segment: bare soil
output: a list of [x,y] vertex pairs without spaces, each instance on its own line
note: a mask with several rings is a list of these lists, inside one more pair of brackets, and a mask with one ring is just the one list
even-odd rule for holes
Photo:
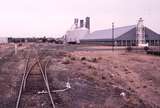
[[[160,102],[159,104],[160,94],[160,57],[154,56],[138,53],[127,52],[122,50],[112,52],[111,50],[94,50],[95,47],[91,46],[87,46],[83,47],[79,45],[73,46],[69,46],[49,44],[24,44],[18,47],[18,53],[16,56],[14,53],[14,44],[7,44],[5,45],[0,45],[0,108],[15,108],[17,98],[20,85],[24,71],[25,63],[26,59],[29,54],[33,57],[35,56],[35,49],[38,50],[42,58],[49,58],[50,62],[48,67],[47,72],[49,83],[51,90],[57,90],[65,88],[66,81],[69,81],[71,85],[71,89],[63,92],[53,93],[52,94],[56,107],[57,108],[160,108]],[[42,80],[28,80],[27,86],[23,96],[21,99],[21,108],[52,108],[50,100],[47,94],[38,94],[38,92],[42,90],[46,90]],[[32,74],[38,73],[39,69],[35,68],[32,72]],[[37,92],[35,88],[33,93],[33,85],[38,85]],[[104,46],[97,46],[96,49],[104,49]],[[33,75],[28,78],[32,79]],[[87,50],[91,48],[93,50]]]

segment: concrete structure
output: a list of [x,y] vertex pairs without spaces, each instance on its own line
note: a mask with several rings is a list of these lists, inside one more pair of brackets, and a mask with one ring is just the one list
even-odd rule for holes
[[84,26],[84,20],[80,20],[80,28],[83,28]]
[[85,27],[89,30],[90,33],[90,17],[86,17]]
[[78,28],[78,21],[79,21],[76,17],[74,21],[75,28]]
[[88,29],[84,28],[76,28],[78,29],[68,30],[65,36],[65,42],[68,43],[80,43],[80,39],[83,39],[84,36],[88,35]]
[[145,25],[144,27],[142,18],[140,18],[137,25],[136,34],[136,38],[138,39],[136,39],[138,43],[138,46],[148,46],[148,44],[145,40]]
[[[156,46],[160,45],[160,35],[156,33],[147,27],[144,26],[142,18],[140,18],[137,25],[134,25],[122,27],[114,28],[114,44],[118,46],[136,46],[145,45],[147,44],[151,46]],[[83,44],[83,43],[92,44],[99,44],[112,45],[113,40],[112,39],[112,29],[106,29],[104,30],[98,30],[85,36],[84,37],[80,42]]]
[[86,22],[83,21],[85,20],[80,20],[80,23],[78,27],[78,19],[75,19],[74,22],[73,26],[70,28],[71,29],[67,31],[64,37],[65,44],[66,43],[72,43],[73,44],[80,43],[80,40],[84,38],[84,36],[88,35],[89,33],[89,29],[87,28],[90,28],[90,21],[88,16],[86,19]]
[[3,43],[8,43],[8,38],[6,37],[0,37],[0,44]]

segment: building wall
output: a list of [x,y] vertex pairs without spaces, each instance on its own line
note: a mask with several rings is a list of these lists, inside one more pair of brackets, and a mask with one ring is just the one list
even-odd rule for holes
[[115,45],[120,46],[136,46],[137,45],[136,36],[136,28],[134,28],[129,31],[120,36],[115,39]]
[[80,39],[87,35],[88,35],[89,31],[88,29],[84,28],[77,28],[79,29],[74,29],[67,32],[65,36],[65,42],[70,43],[80,43]]
[[8,43],[8,38],[2,37],[0,37],[0,44],[4,43]]
[[146,40],[146,41],[149,45],[150,46],[160,46],[160,35],[151,30],[152,29],[147,28],[145,29],[146,35],[145,34],[146,38],[145,36]]
[[[136,28],[133,29],[119,37],[115,39],[118,46],[134,46],[138,44],[138,43],[136,39]],[[145,43],[148,43],[150,47],[151,46],[160,46],[160,35],[156,33],[150,29],[146,27],[145,30]]]
[[[136,38],[136,27],[118,37],[114,39],[116,47],[117,46],[134,46],[138,45],[138,42]],[[160,35],[156,33],[150,29],[146,27],[145,30],[145,43],[148,43],[150,47],[151,46],[160,46]],[[94,40],[90,39],[92,40],[81,40],[81,44],[85,44],[83,43],[88,44],[86,43],[91,44],[98,44],[96,45],[100,44],[107,45],[112,45],[112,39],[92,39]]]
[[80,44],[84,44],[97,45],[104,45],[111,46],[112,44],[112,40],[110,39],[94,39],[90,40],[80,40]]

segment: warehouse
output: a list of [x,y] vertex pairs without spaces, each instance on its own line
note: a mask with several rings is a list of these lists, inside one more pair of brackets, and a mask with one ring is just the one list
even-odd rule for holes
[[[137,25],[126,26],[122,27],[115,28],[102,30],[98,30],[85,36],[80,42],[82,43],[80,44],[97,44],[112,45],[112,44],[114,40],[114,45],[121,46],[132,46],[141,45],[145,44],[151,46],[159,46],[160,44],[160,35],[157,33],[148,28],[143,25],[143,21],[142,18],[140,18]],[[114,32],[114,38],[112,38],[113,34]]]
[[8,38],[6,37],[0,37],[0,44],[7,43],[8,43]]

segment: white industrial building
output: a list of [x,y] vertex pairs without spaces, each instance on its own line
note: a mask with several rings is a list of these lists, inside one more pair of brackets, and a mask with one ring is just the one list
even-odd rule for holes
[[[108,29],[100,30],[95,31],[83,37],[84,38],[80,40],[81,45],[82,44],[97,44],[110,45],[114,45],[112,44],[119,46],[152,46],[160,46],[160,35],[149,28],[145,26],[144,26],[142,18],[140,18],[137,24],[129,26],[120,27]],[[114,37],[113,39],[113,35],[114,33]]]
[[64,39],[66,43],[80,43],[80,40],[84,38],[84,36],[88,35],[90,30],[90,18],[88,17],[86,17],[86,21],[84,23],[84,20],[80,20],[80,22],[80,24],[78,19],[76,19],[74,20],[74,24],[73,25],[70,29],[70,30],[67,31],[65,35]]
[[[87,17],[85,23],[84,20],[80,20],[80,26],[78,22],[79,22],[78,19],[75,19],[74,24],[71,28],[71,29],[67,31],[65,36],[64,38],[66,43],[72,43],[91,44],[97,44],[110,45],[114,45],[112,44],[119,46],[156,46],[160,46],[160,35],[157,33],[148,28],[149,27],[144,26],[142,18],[140,18],[137,24],[129,26],[120,27],[108,29],[93,31],[95,32],[90,33],[90,19],[91,18]],[[114,39],[113,36],[113,32],[114,34]]]
[[0,37],[0,44],[4,43],[8,43],[8,38],[6,37]]

